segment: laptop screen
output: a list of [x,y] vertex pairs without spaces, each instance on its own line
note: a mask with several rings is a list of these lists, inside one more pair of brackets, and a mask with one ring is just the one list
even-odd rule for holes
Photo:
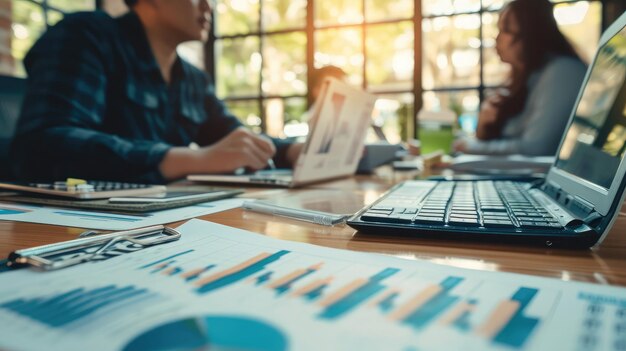
[[607,42],[599,51],[579,102],[572,122],[569,126],[564,140],[560,148],[556,164],[557,168],[593,183],[604,188],[609,189],[626,152],[626,26]]

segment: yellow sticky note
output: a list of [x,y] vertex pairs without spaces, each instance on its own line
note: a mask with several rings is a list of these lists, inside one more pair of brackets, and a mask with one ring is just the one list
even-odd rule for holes
[[67,178],[66,181],[66,186],[74,186],[82,184],[87,184],[87,181],[82,179],[71,178]]

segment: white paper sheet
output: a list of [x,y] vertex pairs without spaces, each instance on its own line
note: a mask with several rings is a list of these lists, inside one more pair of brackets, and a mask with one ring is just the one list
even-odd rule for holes
[[244,199],[225,199],[173,209],[136,214],[124,214],[61,208],[38,205],[29,205],[0,202],[0,220],[25,222],[104,230],[126,230],[169,223],[206,215],[240,207]]
[[56,272],[42,273],[26,270],[0,274],[0,349],[33,350],[114,350],[179,349],[201,349],[275,350],[619,350],[626,340],[626,289],[513,274],[470,270],[379,255],[323,248],[306,244],[286,242],[199,220],[192,220],[179,228],[184,235],[178,242]]

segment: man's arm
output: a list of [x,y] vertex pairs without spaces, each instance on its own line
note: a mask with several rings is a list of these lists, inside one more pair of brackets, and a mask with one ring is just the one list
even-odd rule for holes
[[103,29],[112,20],[102,13],[91,17],[70,16],[60,24],[50,29],[35,45],[26,58],[25,63],[29,76],[27,92],[12,149],[12,161],[16,175],[23,179],[36,179],[49,180],[73,177],[114,180],[129,180],[151,182],[163,182],[158,169],[158,165],[171,146],[157,142],[130,140],[102,132],[106,105],[107,74],[110,70],[110,54],[113,50],[107,37],[110,33]]

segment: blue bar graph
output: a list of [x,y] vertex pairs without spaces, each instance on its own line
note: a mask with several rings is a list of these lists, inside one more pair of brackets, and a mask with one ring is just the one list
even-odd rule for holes
[[408,315],[402,322],[411,326],[415,329],[421,329],[427,326],[432,320],[454,304],[459,298],[458,296],[453,296],[449,294],[449,291],[463,281],[463,278],[457,277],[449,277],[439,284],[442,290],[419,308]]
[[494,340],[496,342],[517,348],[521,348],[532,332],[537,326],[539,322],[539,319],[524,316],[524,310],[539,291],[537,289],[521,287],[510,300],[519,302],[520,306],[516,312],[506,325],[495,335]]
[[113,285],[90,290],[86,290],[82,288],[72,290],[68,292],[47,298],[19,299],[11,301],[0,305],[0,309],[5,309],[40,322],[54,328],[60,328],[69,324],[75,322],[107,307],[124,302],[132,298],[148,294],[147,289],[140,289],[130,286],[119,288]]
[[195,251],[192,249],[186,251],[178,253],[172,255],[147,264],[143,266],[139,267],[139,269],[145,269],[151,267],[160,263],[168,261],[176,257]]
[[263,270],[268,265],[278,260],[290,252],[286,250],[281,250],[259,261],[225,276],[209,282],[199,287],[196,291],[201,294],[204,294],[240,281],[249,277]]
[[387,268],[377,274],[369,278],[369,282],[332,304],[328,306],[317,316],[322,319],[333,320],[339,318],[350,311],[355,308],[360,304],[381,291],[387,287],[383,285],[382,286],[381,281],[399,272],[401,270],[394,268]]
[[273,274],[273,272],[267,272],[256,278],[256,282],[255,285],[259,286],[270,280],[270,279]]

